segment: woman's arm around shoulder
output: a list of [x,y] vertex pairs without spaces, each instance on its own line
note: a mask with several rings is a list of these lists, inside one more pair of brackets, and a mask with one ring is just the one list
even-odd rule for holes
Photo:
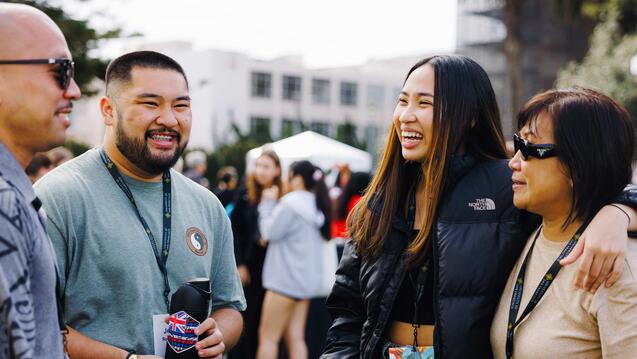
[[624,260],[624,270],[616,284],[609,288],[602,288],[595,294],[591,303],[590,311],[597,319],[603,358],[626,358],[634,356],[637,351],[637,244],[632,241],[628,246],[627,254]]

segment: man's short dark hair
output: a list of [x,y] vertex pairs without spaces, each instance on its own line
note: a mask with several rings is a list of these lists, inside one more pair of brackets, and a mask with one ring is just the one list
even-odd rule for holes
[[589,89],[577,87],[559,90],[550,90],[536,95],[523,107],[518,116],[518,130],[527,125],[534,126],[540,115],[544,113],[548,114],[552,122],[556,147],[559,151],[558,158],[564,165],[573,182],[573,194],[571,211],[565,225],[576,219],[583,221],[590,219],[605,205],[615,201],[626,185],[631,182],[632,174],[631,164],[634,146],[634,130],[630,116],[625,109],[609,97],[599,92]]
[[163,54],[153,51],[137,51],[125,54],[111,61],[106,70],[105,80],[106,86],[106,95],[110,96],[110,85],[117,82],[124,83],[130,82],[132,69],[136,67],[142,68],[163,69],[173,70],[179,73],[183,76],[188,87],[188,81],[186,75],[182,67],[173,59]]
[[42,153],[36,153],[30,162],[25,169],[26,174],[30,176],[35,176],[41,168],[46,168],[51,167],[52,163],[50,159],[46,154]]

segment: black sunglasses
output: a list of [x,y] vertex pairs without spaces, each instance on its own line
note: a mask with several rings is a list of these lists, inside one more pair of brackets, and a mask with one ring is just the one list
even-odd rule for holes
[[518,134],[514,134],[514,145],[515,153],[520,151],[525,161],[530,157],[534,157],[539,159],[543,159],[553,157],[559,155],[555,144],[529,144],[527,140],[521,138]]
[[75,70],[75,64],[72,60],[68,59],[60,58],[59,59],[53,58],[47,59],[38,59],[16,60],[0,60],[0,65],[24,65],[47,64],[55,64],[59,65],[58,72],[58,78],[59,84],[62,90],[66,91],[70,84],[71,80],[74,76]]

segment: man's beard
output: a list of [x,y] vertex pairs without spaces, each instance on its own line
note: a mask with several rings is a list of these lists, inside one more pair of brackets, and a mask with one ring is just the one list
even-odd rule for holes
[[[116,139],[115,144],[119,151],[130,161],[140,169],[150,174],[159,174],[164,172],[173,166],[178,160],[182,154],[188,142],[181,143],[181,135],[175,131],[165,128],[146,131],[143,141],[129,136],[123,130],[121,122],[116,127]],[[147,141],[155,132],[170,132],[175,134],[177,146],[172,156],[168,154],[162,155],[153,155],[150,151]]]

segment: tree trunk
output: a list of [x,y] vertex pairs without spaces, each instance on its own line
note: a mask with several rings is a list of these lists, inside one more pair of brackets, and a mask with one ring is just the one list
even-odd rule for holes
[[507,71],[509,88],[510,108],[510,112],[507,117],[502,121],[509,121],[513,122],[511,128],[516,129],[517,127],[515,122],[517,114],[522,105],[522,56],[521,52],[522,0],[506,0],[503,10],[503,17],[504,23],[507,29],[507,35],[504,44],[504,50],[507,63]]

